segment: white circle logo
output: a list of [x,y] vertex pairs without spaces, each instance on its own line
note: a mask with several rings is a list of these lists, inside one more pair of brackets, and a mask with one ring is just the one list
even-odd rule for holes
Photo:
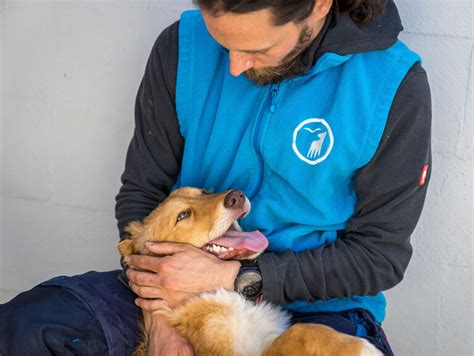
[[327,122],[323,119],[315,118],[310,118],[300,123],[294,130],[292,147],[299,159],[311,165],[315,165],[325,160],[331,152],[334,142],[333,132]]

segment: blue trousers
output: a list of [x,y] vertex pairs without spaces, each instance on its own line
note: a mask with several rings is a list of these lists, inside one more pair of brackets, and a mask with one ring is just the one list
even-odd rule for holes
[[[106,272],[91,272],[71,277],[57,277],[43,283],[26,292],[22,293],[7,303],[0,306],[0,356],[47,355],[130,355],[138,341],[140,333],[137,320],[141,317],[141,310],[133,303],[136,296],[119,278],[120,270]],[[341,332],[366,338],[387,355],[393,355],[381,326],[373,320],[370,314],[363,310],[351,310],[337,313],[293,313],[292,322],[325,324]]]

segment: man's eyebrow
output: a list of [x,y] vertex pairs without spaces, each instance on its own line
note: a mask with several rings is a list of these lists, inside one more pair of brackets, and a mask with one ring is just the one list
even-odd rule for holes
[[266,52],[275,46],[273,45],[271,46],[263,49],[255,50],[237,50],[240,52],[248,53],[253,54],[262,53]]
[[[270,45],[272,46],[263,49],[255,50],[235,50],[238,52],[242,52],[251,54],[255,54],[264,53],[266,52],[275,46],[276,45]],[[227,52],[229,52],[229,49],[221,45],[221,48]]]

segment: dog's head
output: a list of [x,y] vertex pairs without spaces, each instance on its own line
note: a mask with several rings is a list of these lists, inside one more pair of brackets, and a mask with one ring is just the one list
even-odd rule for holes
[[169,242],[186,243],[208,251],[222,259],[252,259],[262,252],[269,245],[267,240],[259,231],[249,232],[242,232],[237,221],[240,217],[244,217],[250,212],[250,202],[241,191],[231,190],[221,193],[213,194],[201,189],[186,187],[174,191],[142,222],[133,222],[129,224],[126,230],[130,235],[132,239],[122,241],[118,247],[121,254],[125,256],[136,253],[141,254],[149,253],[145,246],[145,242]]

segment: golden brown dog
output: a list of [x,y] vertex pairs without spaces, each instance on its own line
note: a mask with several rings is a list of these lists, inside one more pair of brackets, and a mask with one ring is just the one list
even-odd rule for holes
[[[172,326],[191,343],[195,355],[249,356],[258,355],[272,356],[277,355],[383,355],[380,351],[363,339],[340,333],[324,325],[312,324],[296,324],[288,328],[289,322],[289,315],[278,307],[265,302],[258,303],[250,302],[238,293],[221,289],[213,293],[204,293],[189,300],[183,305],[173,310],[162,311]],[[242,232],[236,220],[244,216],[250,211],[250,203],[242,192],[233,190],[217,194],[211,194],[200,189],[186,187],[175,191],[142,222],[133,222],[126,228],[132,239],[121,241],[117,247],[123,256],[134,254],[151,254],[145,246],[145,242],[170,242],[187,243],[208,251],[222,259],[253,259],[267,247],[268,242],[264,236],[258,232]],[[141,345],[141,350],[146,350],[146,345]]]

